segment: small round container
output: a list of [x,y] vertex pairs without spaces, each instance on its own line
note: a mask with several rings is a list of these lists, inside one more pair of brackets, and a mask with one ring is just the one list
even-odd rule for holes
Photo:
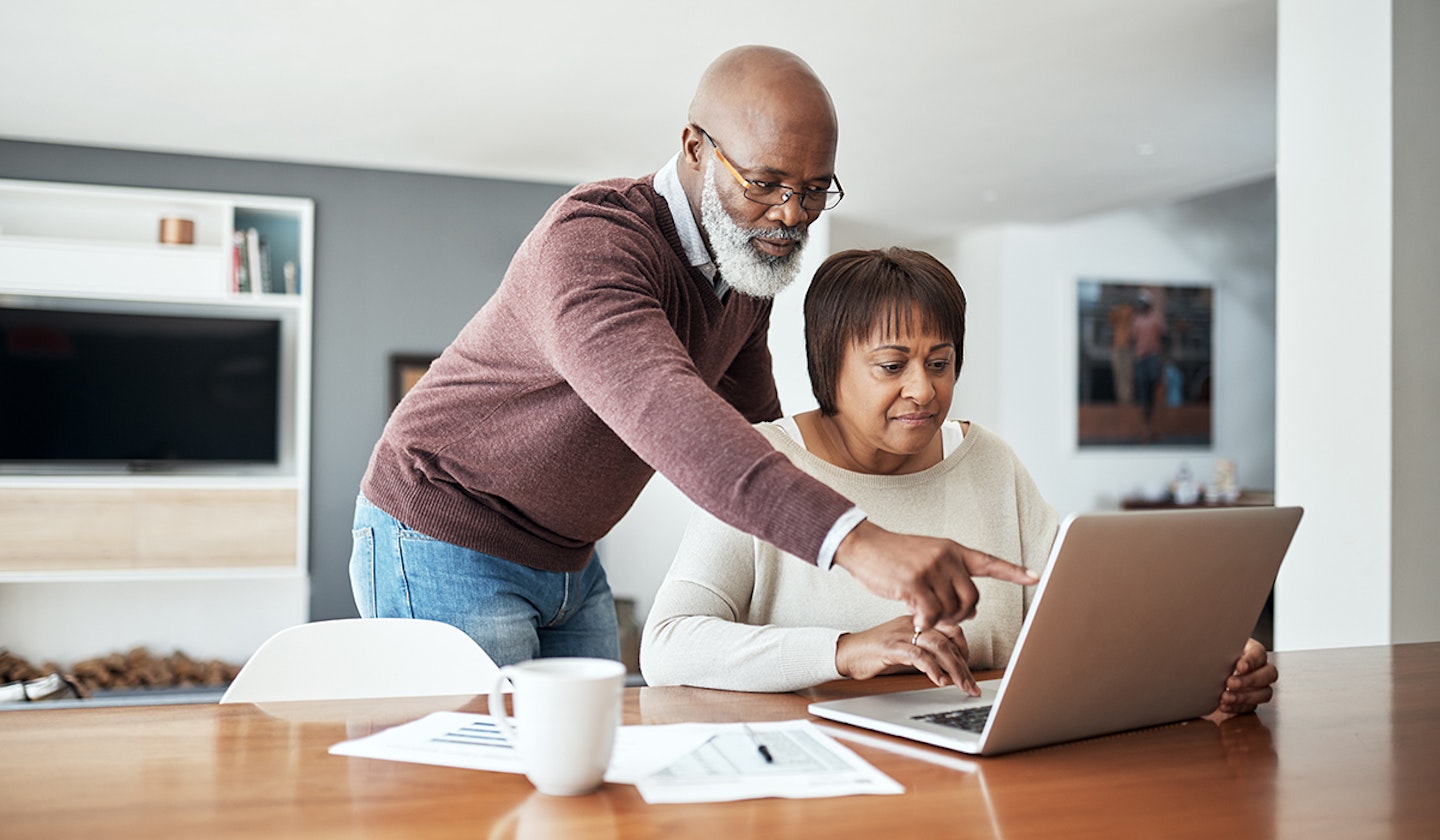
[[194,241],[194,222],[189,219],[174,217],[162,217],[160,221],[159,240],[162,244],[183,245],[192,245]]

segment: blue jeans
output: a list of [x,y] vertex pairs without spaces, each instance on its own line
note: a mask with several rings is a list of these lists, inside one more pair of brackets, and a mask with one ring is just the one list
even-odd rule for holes
[[611,590],[597,555],[593,554],[582,571],[571,573],[541,571],[435,539],[406,526],[361,496],[356,502],[350,576],[356,604],[362,617],[408,617],[438,620],[456,626],[472,637],[501,666],[539,657],[582,656],[620,660],[616,614]]
[[1155,402],[1155,396],[1154,391],[1161,378],[1161,359],[1158,353],[1135,359],[1136,396],[1142,407],[1142,413],[1147,422],[1152,415]]

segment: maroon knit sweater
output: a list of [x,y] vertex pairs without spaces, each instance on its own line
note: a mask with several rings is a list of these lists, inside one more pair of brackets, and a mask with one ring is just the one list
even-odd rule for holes
[[797,468],[749,425],[781,414],[767,343],[770,302],[731,292],[722,304],[708,279],[688,265],[667,204],[649,178],[582,185],[557,201],[521,245],[500,287],[394,411],[372,455],[361,489],[369,500],[408,526],[432,537],[539,569],[575,572],[584,566],[595,544],[625,514],[656,469],[716,517],[813,562],[829,529],[851,503]]

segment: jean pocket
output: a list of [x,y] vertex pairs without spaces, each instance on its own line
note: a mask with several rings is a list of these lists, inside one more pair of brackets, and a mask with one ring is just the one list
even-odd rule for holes
[[396,521],[397,535],[398,539],[404,542],[443,542],[439,540],[400,522]]
[[377,616],[377,602],[375,582],[375,542],[374,529],[369,527],[352,529],[352,551],[349,568],[353,596],[358,610],[363,618],[373,618]]

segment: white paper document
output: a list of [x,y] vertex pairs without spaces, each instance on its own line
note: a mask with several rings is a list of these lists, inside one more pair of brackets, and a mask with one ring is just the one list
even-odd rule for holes
[[[620,727],[606,782],[633,784],[648,803],[727,801],[763,797],[808,798],[865,794],[898,794],[903,788],[806,720],[744,724],[690,723]],[[423,718],[358,739],[338,743],[329,749],[331,754],[522,774],[521,760],[489,715],[454,712],[434,712]],[[767,761],[759,748],[762,744],[772,759]]]
[[[635,782],[638,790],[647,803],[677,803],[727,801],[768,797],[791,798],[813,798],[865,794],[903,794],[904,788],[806,720],[788,721],[747,724],[711,724],[715,734],[700,747],[662,769]],[[763,745],[772,760],[767,762],[758,747]]]
[[[524,773],[520,758],[489,715],[442,711],[365,737],[339,743],[329,748],[331,754],[419,763],[499,772]],[[699,728],[694,723],[662,726],[623,726],[619,728],[611,761],[605,777],[608,782],[633,784],[640,778],[667,766],[704,743],[711,735],[709,727]]]

